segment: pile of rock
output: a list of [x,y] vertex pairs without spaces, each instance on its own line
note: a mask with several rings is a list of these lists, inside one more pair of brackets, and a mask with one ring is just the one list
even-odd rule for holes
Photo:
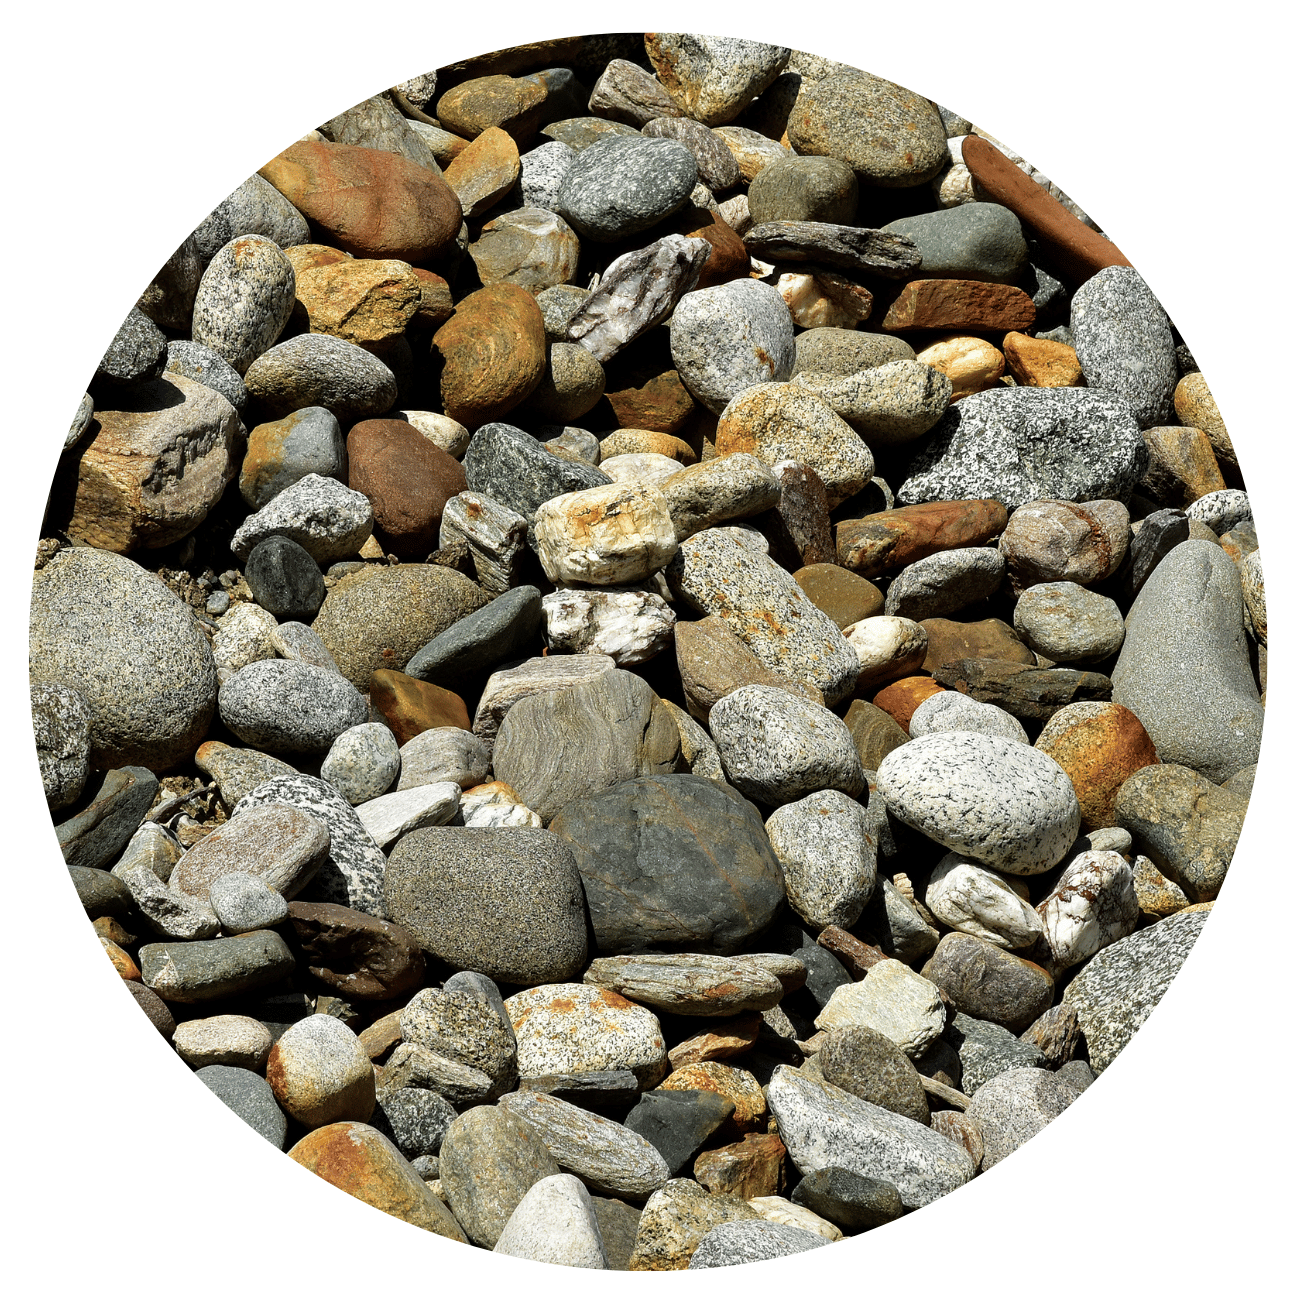
[[959,117],[877,77],[801,52],[733,39],[656,33],[547,41],[443,68],[357,105],[284,151],[219,205],[163,266],[112,343],[67,434],[33,581],[31,695],[44,786],[75,889],[129,994],[207,1086],[269,1141],[344,1191],[430,1232],[517,1257],[598,1269],[711,1268],[817,1248],[924,1206],[1010,1154],[1066,1108],[1131,1039],[1177,972],[1224,881],[1247,805],[1262,728],[1267,629],[1258,544],[1234,452],[1204,379],[1138,272],[1047,177]]

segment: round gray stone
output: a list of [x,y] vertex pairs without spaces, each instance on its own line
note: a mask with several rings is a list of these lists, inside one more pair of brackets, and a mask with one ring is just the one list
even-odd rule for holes
[[320,769],[322,779],[332,784],[353,807],[382,795],[392,786],[401,768],[402,762],[396,738],[390,728],[382,723],[366,722],[342,732],[334,741]]
[[919,622],[925,619],[946,617],[996,593],[1005,571],[1005,561],[998,551],[990,547],[964,547],[939,552],[908,565],[890,585],[884,608],[885,616],[900,616]]
[[911,738],[942,732],[966,731],[1029,744],[1028,736],[1019,720],[996,705],[980,702],[957,691],[946,690],[928,697],[914,710],[909,726]]
[[612,242],[648,229],[683,206],[697,183],[697,167],[693,154],[678,141],[611,135],[598,139],[574,160],[559,187],[558,210],[580,235],[598,242]]
[[1028,249],[1019,220],[1008,208],[989,202],[974,202],[932,213],[925,213],[888,223],[883,230],[909,237],[920,250],[922,261],[915,278],[953,279],[1011,284],[1017,283],[1028,261]]
[[264,351],[243,373],[248,392],[259,400],[274,419],[306,407],[325,406],[340,422],[348,425],[386,413],[397,400],[397,383],[393,373],[383,362],[356,344],[324,334],[303,334]]
[[208,900],[223,928],[229,934],[237,935],[256,930],[269,929],[283,922],[288,914],[288,903],[264,878],[241,872],[230,872],[213,880],[208,890]]
[[229,546],[235,555],[245,562],[259,543],[272,536],[284,536],[297,543],[318,565],[354,558],[373,531],[373,509],[364,494],[348,488],[334,479],[309,472],[275,496],[261,509],[246,518],[236,531]]
[[283,249],[309,242],[311,237],[306,218],[277,190],[261,176],[255,173],[224,199],[196,228],[193,235],[197,254],[206,265],[222,248],[239,236],[253,234],[265,236]]
[[217,352],[201,343],[183,339],[170,341],[167,346],[166,373],[177,373],[215,390],[227,399],[237,412],[242,412],[247,401],[247,390],[238,372]]
[[791,374],[808,372],[826,375],[847,376],[898,360],[915,360],[915,351],[903,340],[894,336],[834,327],[816,327],[800,332],[795,341],[795,360]]
[[346,478],[346,441],[337,419],[324,407],[308,406],[277,421],[255,427],[250,436],[251,452],[244,459],[239,478],[239,490],[246,504],[253,510],[260,510],[277,495],[310,473],[341,480]]
[[218,697],[218,711],[224,725],[248,745],[274,753],[327,753],[339,734],[366,721],[369,709],[360,693],[338,674],[296,660],[260,660],[236,672],[222,685]]
[[292,265],[272,239],[252,234],[238,237],[217,252],[201,279],[195,299],[192,329],[192,341],[212,349],[240,375],[275,342],[289,320],[295,299],[295,275]]
[[1119,650],[1125,635],[1124,618],[1115,602],[1072,582],[1057,582],[1031,586],[1019,597],[1014,612],[1014,628],[1031,650],[1058,663],[1089,662],[1105,658]]
[[765,1220],[744,1220],[719,1224],[706,1233],[691,1257],[687,1270],[723,1267],[782,1257],[830,1245],[825,1237],[791,1225]]
[[167,340],[161,329],[137,307],[133,307],[101,359],[92,380],[97,391],[101,388],[123,387],[147,382],[160,377],[166,364]]

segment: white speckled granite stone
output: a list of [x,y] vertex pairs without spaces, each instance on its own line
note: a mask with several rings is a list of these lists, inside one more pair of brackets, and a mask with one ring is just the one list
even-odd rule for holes
[[1108,657],[1118,651],[1123,642],[1125,631],[1123,616],[1114,601],[1073,582],[1053,582],[1026,588],[1015,605],[1014,628],[1030,649],[1057,663],[1085,663]]
[[218,694],[218,711],[223,724],[248,745],[272,752],[326,754],[340,734],[365,722],[369,712],[364,697],[339,674],[298,661],[264,658],[241,669],[226,680]]
[[368,498],[334,479],[312,473],[306,475],[271,499],[263,508],[245,519],[231,540],[231,550],[242,560],[246,560],[256,545],[270,536],[285,536],[298,543],[317,563],[326,564],[345,559],[354,559],[373,530],[373,510]]
[[242,376],[254,361],[273,345],[289,320],[295,300],[295,274],[292,264],[272,239],[252,234],[237,237],[217,252],[200,281],[195,299],[192,326],[192,341],[211,349]]
[[975,602],[993,595],[1001,584],[1006,562],[998,551],[990,547],[963,547],[939,552],[909,564],[889,586],[883,613],[887,616],[900,616],[919,622],[925,619],[946,617]]
[[688,1269],[718,1268],[776,1258],[822,1247],[830,1243],[821,1235],[799,1228],[762,1219],[723,1223],[707,1232],[691,1257]]
[[965,1115],[979,1125],[984,1142],[983,1169],[987,1170],[1031,1139],[1069,1106],[1079,1093],[1049,1071],[1031,1067],[1018,1067],[1001,1072],[978,1089]]
[[1253,522],[1253,511],[1246,493],[1238,489],[1223,489],[1203,495],[1186,507],[1185,512],[1188,518],[1203,522],[1219,536],[1241,525]]
[[876,784],[890,812],[936,842],[992,868],[1017,875],[1037,875],[1059,862],[1076,838],[1082,820],[1078,801],[1068,776],[1051,758],[1030,746],[1018,742],[966,732],[949,732],[923,736],[893,750],[881,761]]
[[764,825],[774,851],[783,868],[788,901],[800,918],[818,931],[832,924],[848,929],[857,922],[874,889],[876,880],[876,843],[869,811],[858,801],[837,790],[826,789],[777,809]]
[[1028,736],[1019,720],[1005,710],[995,705],[978,701],[957,691],[947,690],[928,697],[913,711],[908,730],[913,738],[948,731],[966,731],[1029,744]]

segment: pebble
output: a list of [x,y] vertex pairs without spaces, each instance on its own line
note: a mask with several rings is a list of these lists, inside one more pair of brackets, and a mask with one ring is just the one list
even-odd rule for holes
[[1051,339],[1031,336],[1013,331],[1005,336],[1002,345],[1007,369],[1019,385],[1031,387],[1073,387],[1081,385],[1082,372],[1075,349],[1069,344]]
[[456,1113],[450,1103],[436,1092],[419,1088],[386,1089],[377,1096],[375,1109],[371,1118],[372,1125],[393,1143],[413,1167],[419,1159],[434,1158]]
[[152,804],[158,789],[158,779],[147,768],[127,767],[92,776],[76,806],[81,809],[55,827],[57,839],[65,862],[71,867],[102,868],[115,860]]
[[751,224],[758,225],[780,221],[844,224],[852,222],[857,210],[859,190],[858,181],[851,167],[837,157],[784,157],[768,165],[752,182],[748,196]]
[[144,983],[167,1002],[189,1003],[222,999],[273,984],[293,971],[295,963],[291,953],[278,933],[271,931],[257,931],[237,937],[149,944],[139,949],[139,965]]
[[297,952],[308,960],[308,973],[344,997],[366,1001],[385,1000],[409,993],[422,982],[426,965],[413,935],[401,927],[356,910],[332,904],[294,902],[287,909]]
[[837,988],[814,1021],[817,1027],[826,1030],[862,1025],[874,1029],[893,1042],[913,1060],[919,1059],[943,1031],[945,1014],[938,988],[930,981],[916,974],[901,962],[891,958],[878,962],[868,970],[862,980]]
[[120,872],[119,877],[127,887],[138,910],[154,933],[165,939],[186,940],[204,940],[214,938],[222,928],[218,918],[205,901],[201,903],[190,897],[168,888],[147,865],[134,865]]
[[256,546],[270,537],[285,537],[296,543],[319,565],[354,557],[373,530],[374,516],[370,502],[362,493],[349,489],[335,479],[309,472],[279,493],[242,523],[232,539],[231,548],[239,559],[246,561]]
[[117,388],[125,388],[157,379],[164,371],[167,355],[167,339],[161,330],[137,307],[133,307],[117,332],[95,370],[91,386],[101,393]]
[[411,831],[445,824],[455,815],[460,803],[460,788],[450,781],[392,792],[356,805],[357,816],[369,835],[382,850]]
[[247,1016],[233,1015],[220,1015],[203,1019],[182,1022],[176,1028],[172,1040],[179,1055],[196,1071],[208,1066],[226,1066],[256,1072],[262,1069],[272,1046],[271,1034],[262,1023]]
[[107,870],[74,866],[69,868],[69,875],[77,892],[79,901],[85,910],[89,919],[96,920],[102,917],[117,917],[128,918],[134,906],[133,901],[125,885]]
[[697,181],[697,168],[693,154],[677,140],[603,135],[577,156],[561,183],[557,200],[558,211],[580,235],[598,242],[613,242],[644,231],[684,205]]
[[852,1024],[826,1031],[816,1056],[817,1077],[862,1099],[923,1124],[930,1123],[930,1110],[920,1076],[912,1062],[890,1036],[864,1024]]
[[764,168],[778,161],[795,157],[794,151],[769,137],[744,127],[728,124],[714,129],[714,133],[731,153],[736,162],[742,181],[751,183]]
[[207,741],[195,753],[195,767],[216,782],[223,802],[231,809],[247,794],[264,781],[279,776],[293,776],[297,770],[284,761],[251,749],[238,749],[217,741]]
[[1012,211],[996,203],[975,203],[897,220],[884,227],[885,231],[905,236],[915,243],[921,255],[920,274],[928,278],[969,280],[1011,284],[1017,283],[1028,259],[1028,252],[1019,221]]
[[950,400],[955,401],[1000,386],[1006,363],[1002,353],[983,339],[967,335],[956,334],[944,336],[917,354],[917,360],[948,378],[950,386]]
[[962,854],[950,853],[940,860],[931,873],[924,893],[925,905],[936,918],[957,931],[970,934],[1005,949],[1027,949],[1039,940],[1044,929],[1037,913],[1017,891],[1012,881],[978,864],[963,860]]
[[784,987],[777,977],[751,961],[700,954],[660,955],[648,954],[636,957],[606,957],[595,960],[584,975],[584,982],[605,988],[653,1009],[683,1015],[721,1017],[748,1010],[767,1010],[784,996]]
[[257,399],[272,418],[280,419],[306,407],[324,407],[343,424],[384,414],[397,398],[397,383],[392,369],[357,344],[325,334],[304,334],[273,346],[256,358],[243,375],[250,396]]
[[508,1021],[496,1006],[464,988],[439,991],[427,987],[417,992],[401,1012],[400,1023],[403,1041],[486,1074],[497,1092],[504,1092],[517,1076],[517,1050],[515,1036]]
[[540,1180],[529,1189],[507,1220],[493,1249],[497,1253],[532,1261],[581,1268],[608,1269],[609,1263],[590,1195],[580,1181],[569,1174],[557,1174]]
[[1123,642],[1125,629],[1123,616],[1114,601],[1073,582],[1058,582],[1035,585],[1026,589],[1015,604],[1014,628],[1030,649],[1056,662],[1085,663],[1107,658],[1118,651]]
[[245,578],[259,606],[274,618],[313,619],[325,597],[325,586],[316,561],[296,542],[285,536],[270,536],[254,547],[245,564]]
[[1033,962],[1010,953],[976,936],[954,931],[942,937],[930,958],[922,968],[922,974],[937,985],[956,1009],[976,1019],[992,1021],[1014,1032],[1022,1032],[1050,1007],[1055,987],[1053,978],[1047,970]]
[[310,473],[341,480],[346,476],[346,442],[338,421],[330,411],[318,406],[310,406],[291,412],[282,419],[256,425],[248,435],[248,446],[239,475],[239,491],[247,505],[254,510],[260,510],[281,492]]
[[1118,852],[1092,850],[1072,858],[1036,910],[1042,921],[1047,969],[1060,973],[1129,934],[1138,925],[1140,909],[1133,883],[1132,868]]
[[[167,346],[167,362],[164,374],[174,373],[202,384],[220,393],[241,416],[247,403],[248,394],[240,375],[224,358],[211,348],[199,342],[183,340],[171,340]],[[87,427],[93,407],[86,420]],[[79,440],[80,432],[72,442]]]
[[85,785],[89,770],[90,716],[85,699],[80,691],[61,683],[48,683],[31,686],[33,726],[44,791],[51,813],[76,803]]
[[659,484],[675,527],[679,542],[697,533],[735,519],[750,518],[778,505],[782,490],[771,469],[757,456],[740,451],[681,469]]
[[273,1092],[265,1079],[251,1070],[236,1066],[214,1064],[201,1067],[196,1072],[196,1077],[242,1120],[278,1149],[283,1149],[288,1129],[287,1118],[276,1102]]
[[275,242],[260,235],[247,235],[237,238],[218,251],[203,274],[195,298],[192,332],[194,342],[211,349],[240,375],[275,342],[289,320],[295,301],[295,271]]
[[1008,740],[1029,744],[1027,735],[1021,723],[1012,715],[994,705],[986,704],[954,691],[944,691],[930,696],[919,704],[912,714],[909,724],[909,733],[913,738],[938,732],[963,731],[998,737]]
[[1002,582],[1006,564],[998,551],[989,547],[958,547],[938,552],[913,562],[890,584],[885,603],[885,615],[909,618],[913,621],[949,615],[993,594]]
[[1116,574],[1125,558],[1131,536],[1128,511],[1120,502],[1107,500],[1088,501],[1078,504],[1068,501],[1046,500],[1027,502],[1011,512],[998,545],[1014,590],[1018,593],[1035,584],[1068,581],[1087,586]]
[[820,327],[808,329],[798,335],[795,341],[796,358],[791,375],[810,373],[840,376],[848,376],[899,360],[916,360],[916,353],[904,340],[891,335],[841,328]]
[[791,1194],[795,1203],[817,1211],[846,1230],[861,1231],[876,1227],[901,1216],[905,1212],[898,1190],[892,1183],[859,1175],[837,1167],[818,1170],[801,1180]]
[[1222,463],[1235,469],[1238,465],[1236,453],[1216,402],[1202,373],[1196,370],[1181,377],[1175,387],[1172,399],[1175,415],[1180,424],[1205,431],[1217,457]]
[[803,1206],[797,1205],[781,1196],[770,1195],[750,1198],[746,1202],[765,1219],[771,1222],[799,1228],[821,1237],[827,1241],[843,1240],[843,1234],[837,1226]]
[[1236,489],[1224,489],[1203,495],[1186,508],[1187,518],[1207,524],[1218,537],[1233,529],[1253,522],[1253,515],[1249,501],[1245,493]]
[[677,616],[657,594],[638,591],[559,591],[545,597],[541,600],[545,629],[544,634],[549,651],[571,654],[593,652],[610,656],[620,668],[643,662],[667,648]]
[[379,797],[389,790],[401,770],[402,762],[397,742],[389,728],[381,723],[366,722],[348,729],[335,738],[320,768],[321,779],[329,782],[354,807]]
[[263,929],[272,929],[288,917],[288,906],[283,896],[261,877],[242,872],[229,872],[212,880],[208,893],[209,903],[226,934],[235,935]]
[[602,585],[636,582],[649,577],[670,561],[677,549],[676,531],[665,500],[657,488],[637,483],[615,483],[563,495],[542,504],[537,511],[534,524],[535,546],[544,570],[551,582],[581,582]]
[[890,446],[913,441],[928,432],[943,415],[955,393],[952,382],[942,371],[920,359],[892,361],[842,377],[801,369],[796,376],[792,386],[811,392],[825,402],[872,446]]
[[675,1178],[649,1198],[642,1213],[628,1267],[632,1271],[660,1271],[686,1269],[704,1237],[712,1229],[726,1222],[761,1219],[759,1213],[737,1197],[714,1197],[691,1179]]
[[271,659],[259,661],[239,670],[222,685],[218,699],[218,711],[224,725],[247,744],[274,752],[326,754],[341,733],[366,721],[366,700],[336,673],[301,662]]
[[967,1109],[966,1116],[979,1125],[984,1144],[983,1168],[990,1168],[1015,1151],[1065,1110],[1078,1094],[1049,1071],[1033,1068],[1021,1067],[1003,1071],[981,1088]]
[[783,71],[791,56],[790,48],[731,38],[656,32],[645,37],[646,55],[668,94],[688,117],[712,127],[730,122]]
[[911,240],[882,231],[818,221],[798,221],[781,220],[751,225],[744,237],[744,245],[752,257],[762,260],[812,262],[893,279],[902,278],[919,267],[919,256]]
[[420,733],[399,748],[400,776],[397,789],[404,790],[444,782],[454,782],[465,791],[481,783],[490,767],[490,750],[478,737],[459,727],[432,727]]

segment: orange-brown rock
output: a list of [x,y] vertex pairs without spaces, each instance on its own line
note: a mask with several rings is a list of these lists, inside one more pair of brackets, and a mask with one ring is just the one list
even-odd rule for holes
[[410,324],[418,328],[435,329],[449,319],[455,310],[449,284],[442,276],[420,268],[412,268],[419,283],[421,292],[420,302]]
[[381,713],[401,746],[428,729],[453,726],[469,731],[470,721],[464,700],[453,692],[394,670],[379,669],[372,674],[369,686],[370,703]]
[[661,367],[638,367],[634,369],[620,366],[617,359],[607,369],[607,383],[602,406],[607,402],[617,427],[649,430],[666,433],[677,433],[697,409],[694,400],[667,359]]
[[693,1170],[695,1180],[715,1195],[733,1196],[745,1200],[763,1196],[777,1196],[785,1190],[784,1167],[786,1149],[778,1134],[747,1133],[740,1142],[702,1153],[695,1160]]
[[130,955],[121,947],[110,939],[100,936],[100,941],[103,948],[114,968],[122,979],[128,981],[142,981],[142,975],[140,969]]
[[539,129],[547,97],[546,84],[534,77],[518,78],[498,74],[468,79],[442,95],[437,102],[436,116],[445,129],[472,140],[490,128],[499,128],[509,134],[518,146],[528,143]]
[[1037,664],[1036,656],[1022,641],[1012,627],[1001,620],[992,618],[970,623],[964,623],[942,618],[932,618],[920,621],[928,636],[927,653],[921,669],[926,673],[933,673],[936,668],[968,658],[989,658],[1030,665]]
[[508,133],[495,126],[482,131],[444,170],[444,178],[460,199],[463,213],[467,219],[482,215],[510,190],[520,176],[520,157],[517,145]]
[[734,633],[720,615],[712,614],[692,623],[679,622],[674,630],[678,669],[688,710],[696,718],[706,722],[713,704],[736,689],[748,685],[772,686],[823,704],[823,695],[817,688],[801,684],[772,672]]
[[328,334],[364,346],[383,343],[402,334],[421,303],[422,292],[419,280],[408,263],[395,259],[344,258],[337,261],[305,269],[296,275],[296,309],[305,312],[310,332]]
[[1197,428],[1206,433],[1221,463],[1234,469],[1238,467],[1237,456],[1216,402],[1203,375],[1198,371],[1182,376],[1175,388],[1173,398],[1175,416],[1181,425]]
[[640,428],[622,427],[602,439],[600,445],[601,461],[618,455],[649,452],[667,456],[683,465],[690,465],[698,462],[698,455],[687,443],[669,433]]
[[405,421],[380,419],[358,422],[347,435],[348,487],[367,496],[374,511],[375,535],[386,552],[407,559],[423,558],[438,547],[438,531],[447,500],[468,489],[465,473],[460,463]]
[[1093,830],[1114,825],[1115,799],[1122,784],[1139,769],[1160,763],[1154,745],[1140,721],[1128,708],[1112,702],[1070,704],[1056,713],[1046,724],[1034,746],[1053,759],[1069,776],[1081,808],[1084,830]]
[[1077,286],[1105,267],[1132,265],[1114,244],[1084,224],[989,142],[970,133],[962,140],[962,157],[972,176],[994,201],[1010,209],[1039,242],[1045,260],[1071,283]]
[[708,1061],[674,1070],[659,1086],[659,1090],[699,1090],[716,1092],[734,1103],[735,1113],[717,1132],[724,1135],[730,1130],[739,1133],[751,1132],[763,1127],[767,1109],[766,1099],[755,1076],[746,1070],[715,1061]]
[[907,731],[900,727],[892,715],[868,700],[854,699],[844,718],[863,766],[869,772],[875,772],[888,753],[909,741],[910,737]]
[[836,544],[839,563],[864,577],[876,577],[945,550],[978,546],[1003,532],[1008,516],[1005,507],[993,498],[934,502],[904,507],[837,524]]
[[1033,387],[1072,387],[1081,385],[1083,373],[1073,346],[1048,339],[1037,339],[1021,332],[1010,332],[1003,339],[1003,350],[1008,368],[1019,385]]
[[837,564],[819,563],[800,568],[792,574],[795,581],[819,609],[828,615],[841,630],[863,619],[880,615],[884,606],[884,596],[876,586],[859,575]]
[[887,686],[874,697],[873,703],[891,716],[904,732],[908,732],[912,715],[922,702],[932,695],[943,691],[944,687],[929,676],[914,676],[901,679]]
[[173,372],[154,381],[114,392],[110,407],[95,410],[88,436],[61,459],[50,496],[49,524],[66,533],[73,542],[123,554],[139,548],[158,548],[181,540],[202,523],[238,470],[245,431],[231,403],[213,389]]
[[282,250],[293,268],[296,277],[307,271],[348,260],[350,255],[337,248],[322,244],[302,244]]
[[412,263],[422,262],[445,250],[454,240],[463,221],[459,200],[440,175],[397,154],[342,144],[297,142],[260,169],[260,173],[338,247],[356,257],[395,258]]
[[674,1070],[709,1061],[724,1060],[749,1050],[754,1045],[763,1023],[760,1013],[752,1012],[726,1020],[713,1022],[710,1030],[692,1037],[671,1049],[668,1054],[669,1063]]
[[315,1129],[288,1151],[289,1157],[327,1182],[363,1202],[415,1226],[468,1245],[468,1240],[449,1210],[390,1141],[370,1125],[347,1120]]
[[984,339],[963,335],[952,335],[938,340],[916,353],[916,359],[935,368],[948,377],[952,384],[952,402],[998,385],[1005,368],[1004,357],[998,349]]
[[454,315],[434,334],[433,347],[442,359],[441,391],[444,413],[472,430],[501,418],[525,400],[540,383],[546,370],[547,354],[544,319],[533,294],[516,284],[492,284],[467,296],[457,305]]
[[1182,426],[1170,426],[1142,430],[1149,456],[1148,470],[1138,484],[1138,491],[1161,506],[1181,509],[1208,493],[1225,489],[1227,485],[1208,435],[1201,429]]
[[402,1007],[381,1017],[361,1032],[358,1036],[362,1049],[372,1061],[377,1061],[402,1041],[400,1022]]
[[1037,314],[1032,299],[1016,286],[952,279],[923,279],[908,282],[888,306],[880,327],[885,332],[915,330],[1025,330],[1033,324]]
[[117,919],[109,916],[103,916],[94,920],[93,928],[99,937],[115,944],[125,949],[136,942],[136,937],[128,932]]
[[817,943],[837,957],[855,979],[861,979],[873,965],[888,958],[881,948],[864,942],[840,927],[828,926],[819,933]]
[[703,238],[710,244],[712,249],[701,270],[695,289],[709,288],[739,278],[748,277],[751,269],[750,255],[739,235],[716,213],[712,213],[712,220],[684,232],[687,236]]

